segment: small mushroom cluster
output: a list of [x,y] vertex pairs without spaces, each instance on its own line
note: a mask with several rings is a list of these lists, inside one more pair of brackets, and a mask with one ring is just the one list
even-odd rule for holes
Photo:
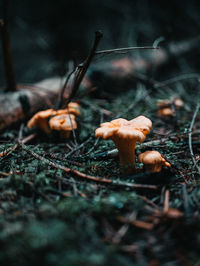
[[[123,168],[126,173],[132,173],[136,172],[135,161],[135,150],[136,142],[142,143],[145,140],[146,136],[150,131],[152,127],[152,123],[151,120],[144,116],[139,116],[129,121],[125,119],[121,118],[115,119],[110,122],[102,123],[99,128],[96,129],[95,133],[96,137],[99,137],[105,139],[111,139],[115,144],[119,152],[119,156],[121,164]],[[139,155],[139,162],[143,163],[147,171],[153,172],[157,172],[161,171],[163,165],[164,166],[170,167],[170,165],[162,156],[159,152],[155,151],[147,151]]]
[[70,133],[73,129],[77,129],[77,124],[75,119],[80,113],[80,108],[78,104],[74,102],[70,102],[68,105],[68,108],[64,109],[57,110],[49,109],[36,113],[28,122],[27,125],[28,128],[38,128],[47,134],[50,134],[52,130],[54,130],[59,131],[61,139],[62,138],[69,138],[70,134]]
[[159,117],[164,117],[169,118],[175,116],[177,110],[183,107],[184,106],[184,102],[179,98],[174,98],[170,100],[166,99],[157,101],[158,111],[157,113]]
[[125,119],[121,118],[113,120],[110,122],[102,123],[100,128],[96,129],[95,135],[104,139],[111,139],[115,144],[119,152],[120,161],[126,172],[130,173],[135,171],[135,148],[136,142],[142,143],[145,139],[147,134],[149,133],[152,126],[152,121],[147,118],[143,116],[138,117],[129,121]]

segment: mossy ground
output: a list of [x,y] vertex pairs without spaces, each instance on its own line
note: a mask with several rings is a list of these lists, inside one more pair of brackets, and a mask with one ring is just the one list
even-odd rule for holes
[[[38,160],[24,150],[19,147],[7,156],[0,157],[0,170],[11,175],[0,177],[0,264],[21,266],[41,264],[46,265],[143,265],[199,265],[200,229],[199,207],[200,197],[199,175],[197,169],[200,149],[199,124],[199,113],[195,120],[192,137],[193,149],[197,166],[194,165],[188,143],[189,128],[199,97],[198,82],[194,81],[172,83],[170,91],[165,88],[155,90],[140,84],[126,91],[111,96],[109,100],[95,99],[89,96],[81,100],[82,115],[78,118],[79,128],[76,137],[61,143],[53,137],[47,137],[39,134],[30,142],[26,144],[29,149],[46,158],[61,165],[75,169],[87,174],[125,182],[152,184],[157,186],[158,190],[144,189],[134,189],[89,181],[50,166],[42,160]],[[140,174],[128,176],[121,174],[118,157],[110,158],[97,156],[116,147],[111,141],[95,140],[94,131],[99,125],[101,121],[108,121],[120,116],[127,119],[131,119],[141,114],[145,115],[153,121],[153,129],[147,137],[146,142],[163,138],[169,138],[165,141],[148,147],[141,146],[137,149],[136,154],[149,149],[159,150],[172,165],[171,170],[164,169],[160,174],[149,174],[144,172]],[[156,107],[156,100],[179,96],[184,102],[184,107],[176,111],[176,116],[168,119],[157,118]],[[0,137],[1,143],[0,152],[15,144],[18,137],[19,127],[17,126],[2,133]],[[169,208],[175,209],[174,215],[163,211],[167,203],[166,196],[169,195]],[[83,143],[82,147],[68,157],[67,153]],[[101,112],[101,107],[113,113],[109,117]],[[32,132],[25,127],[23,131],[24,138]],[[92,106],[86,105],[86,99]]]

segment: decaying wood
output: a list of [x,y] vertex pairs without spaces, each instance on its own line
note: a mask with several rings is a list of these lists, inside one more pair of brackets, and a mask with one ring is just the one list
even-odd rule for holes
[[0,92],[0,131],[11,125],[15,123],[26,119],[30,117],[34,113],[45,108],[52,108],[54,105],[61,86],[61,78],[54,78],[50,79],[44,80],[43,81],[35,84],[31,86],[20,86],[16,92]]
[[[168,63],[172,57],[179,56],[192,50],[199,45],[200,39],[199,37],[193,40],[176,44],[169,45],[167,49],[158,49],[155,51],[149,51],[148,56],[135,59],[126,57],[126,58],[93,64],[93,66],[89,68],[88,74],[82,80],[80,92],[82,94],[92,91],[94,87],[98,92],[98,89],[107,89],[115,91],[117,90],[124,89],[128,83],[131,84],[135,81],[139,80],[155,86],[155,81],[151,79],[146,79],[142,73],[146,72],[152,68],[152,66],[160,67],[160,66]],[[58,95],[64,83],[64,77],[63,79],[55,77],[37,83],[29,86],[17,86],[17,91],[13,92],[0,92],[0,130],[3,130],[17,122],[27,119],[37,111],[47,108],[54,108]],[[63,99],[67,101],[69,96],[66,92]],[[69,92],[71,90],[65,90]]]

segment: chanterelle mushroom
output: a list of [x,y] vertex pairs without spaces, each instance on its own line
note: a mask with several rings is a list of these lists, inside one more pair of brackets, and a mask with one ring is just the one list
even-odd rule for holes
[[171,100],[167,99],[162,100],[158,100],[157,103],[158,109],[159,107],[157,114],[161,117],[168,117],[168,118],[172,117],[176,115],[176,109],[181,109],[179,108],[183,107],[184,103],[180,98],[172,98]]
[[69,113],[74,115],[76,116],[80,115],[80,107],[78,103],[74,102],[70,102],[68,105],[68,108],[64,109],[61,109],[56,111],[56,115],[66,114],[70,114]]
[[157,113],[159,115],[157,116],[164,117],[169,117],[167,118],[175,116],[175,110],[171,109],[173,108],[168,107],[164,107],[164,108],[159,109]]
[[170,167],[171,167],[170,163],[167,162],[158,151],[147,151],[143,153],[141,153],[138,157],[138,161],[141,163],[143,163],[146,170],[152,173],[160,172],[161,171],[163,166]]
[[38,112],[28,121],[27,126],[28,128],[32,128],[34,127],[39,128],[47,134],[48,134],[52,131],[51,130],[49,126],[48,119],[53,116],[57,115],[68,114],[72,114],[78,116],[80,113],[80,108],[78,104],[74,102],[70,102],[68,105],[68,108],[64,109],[57,110],[49,109],[42,111]]
[[129,121],[125,119],[121,118],[113,120],[110,122],[102,123],[100,128],[96,129],[95,135],[104,139],[111,139],[115,144],[119,152],[120,161],[126,172],[130,173],[135,171],[135,146],[137,141],[141,143],[145,140],[146,136],[150,131],[152,124],[151,120],[143,116],[138,117]]
[[177,109],[178,109],[184,106],[184,102],[179,98],[175,98],[174,100],[174,104]]
[[37,113],[28,121],[27,126],[29,128],[35,127],[39,128],[47,134],[49,134],[51,130],[50,130],[48,122],[48,118],[56,114],[56,111],[52,109],[48,109],[44,111],[41,111]]
[[62,115],[57,115],[53,117],[49,120],[49,125],[51,129],[58,131],[60,131],[60,137],[63,138],[69,138],[70,134],[73,129],[77,129],[77,124],[75,120],[75,115],[71,114],[60,114]]

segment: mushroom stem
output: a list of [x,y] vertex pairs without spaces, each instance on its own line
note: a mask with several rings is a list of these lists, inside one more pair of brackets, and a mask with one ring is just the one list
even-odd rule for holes
[[135,162],[135,148],[136,142],[137,141],[128,139],[129,140],[123,139],[117,139],[113,137],[114,138],[111,138],[115,144],[119,152],[119,155],[120,161],[125,173],[132,173],[136,171]]
[[151,164],[146,164],[144,167],[145,170],[151,173],[157,173],[161,171],[162,169],[162,165],[156,164],[155,165]]
[[70,136],[71,130],[67,131],[63,130],[61,130],[59,136],[60,134],[60,138],[63,139],[68,139]]
[[100,137],[104,139],[111,139],[115,144],[119,152],[120,161],[125,173],[132,173],[136,172],[135,161],[135,146],[137,141],[141,143],[145,140],[146,134],[149,133],[152,126],[152,121],[147,118],[143,116],[139,116],[129,121],[125,119],[121,118],[115,119],[110,122],[106,122],[101,124],[100,128],[96,129],[95,133],[96,137]]
[[47,134],[50,134],[51,130],[48,123],[47,119],[45,120],[39,120],[38,122],[38,126],[41,130]]

